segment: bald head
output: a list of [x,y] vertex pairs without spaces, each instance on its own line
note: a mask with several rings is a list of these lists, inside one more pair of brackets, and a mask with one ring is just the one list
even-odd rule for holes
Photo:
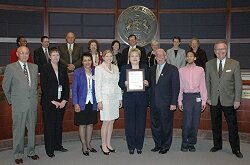
[[16,54],[18,58],[19,61],[26,63],[27,62],[29,57],[29,53],[30,53],[28,48],[25,46],[20,46],[17,50]]

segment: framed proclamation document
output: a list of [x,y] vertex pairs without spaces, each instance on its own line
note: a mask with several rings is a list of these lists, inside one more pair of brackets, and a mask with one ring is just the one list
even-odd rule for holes
[[126,80],[128,81],[127,92],[140,91],[145,91],[144,81],[145,77],[144,69],[127,69],[126,72]]

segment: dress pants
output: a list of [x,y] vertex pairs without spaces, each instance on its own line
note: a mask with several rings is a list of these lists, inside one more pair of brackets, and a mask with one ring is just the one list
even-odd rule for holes
[[141,97],[138,93],[135,92],[127,94],[130,96],[124,98],[123,101],[124,105],[125,123],[125,132],[127,144],[129,150],[134,150],[135,148],[138,150],[142,150],[144,141],[144,140],[146,121],[147,101]]
[[170,105],[166,106],[161,106],[157,105],[153,107],[152,106],[151,115],[151,125],[152,135],[155,143],[155,147],[160,147],[161,149],[165,149],[169,150],[171,146],[173,133],[173,119],[174,111],[172,111],[168,108],[170,108]]
[[45,148],[47,154],[51,154],[54,153],[54,150],[57,150],[62,148],[62,125],[65,109],[66,108],[61,109],[57,108],[57,109],[53,107],[54,108],[43,109],[44,130],[44,134]]
[[182,131],[182,147],[194,146],[197,142],[197,136],[199,125],[200,118],[202,105],[200,104],[202,103],[201,100],[197,100],[200,102],[197,102],[196,98],[201,98],[200,93],[184,93],[183,96],[183,112]]
[[238,133],[237,116],[237,110],[235,110],[233,106],[222,106],[220,102],[220,100],[218,100],[218,102],[216,106],[211,106],[211,113],[212,125],[213,139],[214,147],[218,148],[222,148],[222,112],[224,112],[224,115],[228,126],[229,136],[229,140],[231,148],[233,152],[240,151],[240,142]]
[[35,111],[28,109],[24,112],[18,112],[14,111],[12,112],[13,128],[13,147],[14,157],[15,159],[19,159],[23,158],[24,152],[24,143],[25,127],[26,127],[28,132],[27,133],[28,138],[27,151],[27,155],[31,156],[35,155],[35,132],[37,117],[37,113],[36,109]]

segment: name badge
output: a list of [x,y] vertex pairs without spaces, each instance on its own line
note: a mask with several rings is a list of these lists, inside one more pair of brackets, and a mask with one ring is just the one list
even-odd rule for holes
[[58,85],[58,91],[60,91],[61,93],[62,89],[62,85]]
[[201,98],[196,98],[196,102],[201,102]]

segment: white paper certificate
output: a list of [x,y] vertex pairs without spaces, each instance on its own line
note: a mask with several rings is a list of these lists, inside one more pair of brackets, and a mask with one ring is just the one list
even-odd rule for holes
[[144,80],[144,69],[127,69],[127,78],[128,84],[127,89],[128,93],[130,91],[145,91]]

